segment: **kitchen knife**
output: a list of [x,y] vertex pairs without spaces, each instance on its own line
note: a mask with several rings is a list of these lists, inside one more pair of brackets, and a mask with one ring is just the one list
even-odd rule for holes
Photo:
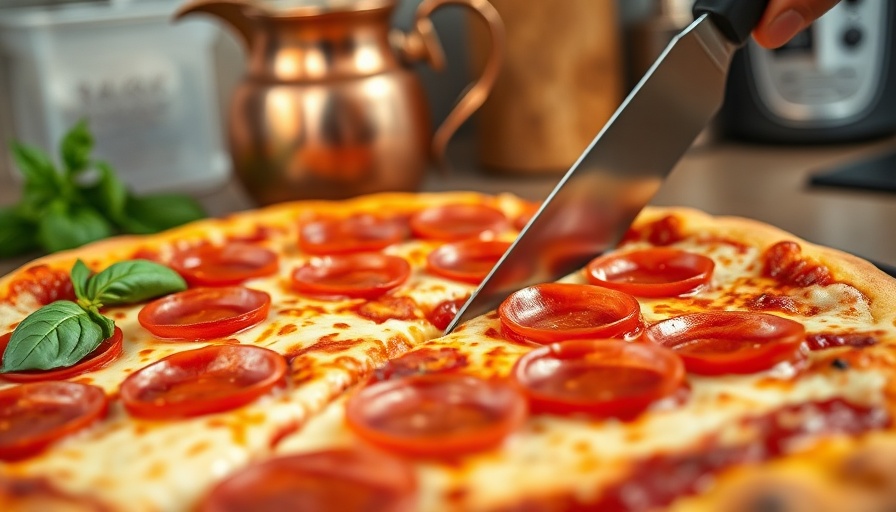
[[576,162],[562,178],[515,241],[447,327],[446,334],[465,321],[495,308],[512,292],[534,284],[556,280],[580,268],[593,258],[617,244],[635,217],[654,195],[667,175],[719,109],[723,101],[726,77],[734,51],[745,43],[765,10],[769,0],[698,0],[694,6],[695,21],[675,37]]

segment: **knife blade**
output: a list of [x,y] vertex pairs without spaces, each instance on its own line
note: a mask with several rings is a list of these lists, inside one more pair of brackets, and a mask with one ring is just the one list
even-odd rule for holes
[[699,0],[694,5],[695,21],[674,38],[575,163],[559,182],[510,247],[456,315],[445,331],[449,334],[460,324],[495,308],[511,293],[534,284],[556,280],[582,267],[590,260],[616,245],[639,212],[657,192],[663,180],[720,108],[723,101],[726,78],[733,54],[747,39],[767,6],[768,0]]

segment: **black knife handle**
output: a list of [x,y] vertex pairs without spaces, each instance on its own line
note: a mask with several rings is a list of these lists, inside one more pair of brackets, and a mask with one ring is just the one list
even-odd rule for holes
[[696,19],[704,14],[708,14],[716,27],[732,42],[738,45],[745,44],[752,31],[758,24],[770,0],[697,0],[693,7],[693,13]]

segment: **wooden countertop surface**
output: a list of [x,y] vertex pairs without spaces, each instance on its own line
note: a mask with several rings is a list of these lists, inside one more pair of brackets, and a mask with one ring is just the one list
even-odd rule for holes
[[[750,217],[779,227],[810,241],[844,250],[887,265],[896,266],[896,193],[813,187],[808,184],[809,175],[881,152],[896,151],[896,136],[866,143],[801,147],[752,145],[722,141],[697,144],[678,165],[652,203],[659,205],[676,205],[693,207],[718,215],[736,215]],[[473,190],[489,193],[512,192],[530,199],[542,199],[553,187],[560,175],[509,175],[476,168],[473,144],[460,139],[452,144],[450,155],[455,170],[444,176],[432,171],[422,187],[426,191]],[[253,207],[253,203],[234,182],[197,196],[213,216]],[[11,204],[18,196],[18,187],[8,181],[0,181],[0,205]],[[0,259],[0,276],[26,262],[28,258]]]

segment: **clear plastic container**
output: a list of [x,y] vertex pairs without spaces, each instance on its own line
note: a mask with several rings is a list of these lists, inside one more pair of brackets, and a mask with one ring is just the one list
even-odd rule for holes
[[0,101],[0,117],[4,118],[1,144],[4,154],[11,138],[55,152],[61,137],[78,119],[87,118],[96,140],[96,157],[110,162],[136,192],[163,190],[198,191],[222,184],[229,175],[229,162],[222,140],[214,75],[213,46],[216,30],[211,24],[189,21],[173,24],[171,15],[181,2],[177,0],[128,0],[41,2],[17,0],[0,0],[0,54],[4,60],[0,75],[6,94]]

